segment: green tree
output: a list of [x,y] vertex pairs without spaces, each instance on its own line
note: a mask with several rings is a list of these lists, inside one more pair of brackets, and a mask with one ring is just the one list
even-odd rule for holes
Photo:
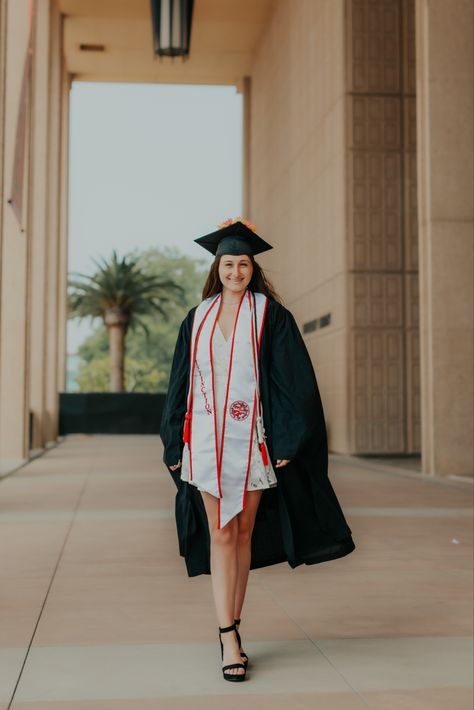
[[166,391],[170,368],[179,326],[189,309],[201,301],[203,284],[209,267],[207,260],[190,257],[184,254],[175,248],[168,247],[160,249],[154,248],[143,251],[139,258],[139,263],[146,264],[150,272],[162,278],[166,275],[174,281],[180,284],[184,290],[182,302],[173,301],[167,310],[169,317],[167,321],[150,317],[146,320],[149,332],[148,338],[143,332],[136,332],[130,339],[128,353],[137,360],[144,357],[148,358],[154,361],[159,369],[166,373],[163,391]]
[[[184,290],[182,299],[172,298],[166,308],[168,319],[158,318],[153,314],[142,316],[149,333],[137,329],[128,333],[125,363],[125,388],[129,390],[151,392],[166,392],[173,353],[179,325],[189,309],[200,302],[204,280],[209,267],[208,260],[194,258],[184,254],[174,247],[164,247],[132,252],[139,266],[160,279],[167,278],[180,285]],[[102,360],[107,361],[109,346],[106,326],[101,322],[91,335],[85,339],[78,349],[78,354],[82,362],[76,378],[80,391],[107,391],[109,382],[103,372]],[[139,377],[127,376],[129,360],[144,368]]]
[[[127,356],[125,361],[124,380],[125,389],[129,392],[156,392],[165,385],[166,374],[158,369],[152,360],[146,359],[136,360]],[[79,368],[76,378],[80,392],[94,392],[107,391],[110,380],[110,361],[108,355],[94,359],[89,362],[83,361]]]
[[148,318],[158,316],[165,320],[169,317],[167,312],[175,302],[183,302],[184,290],[181,286],[163,273],[159,275],[152,272],[138,254],[132,254],[119,259],[114,249],[110,260],[93,261],[98,269],[92,276],[76,273],[77,278],[69,280],[69,317],[74,318],[101,318],[107,330],[110,358],[110,391],[116,392],[124,390],[125,384],[124,377],[125,339],[129,330],[133,332],[141,329],[149,338]]

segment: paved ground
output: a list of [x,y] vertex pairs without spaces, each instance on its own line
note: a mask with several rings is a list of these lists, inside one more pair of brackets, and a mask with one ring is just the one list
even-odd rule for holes
[[472,484],[424,480],[418,474],[336,456],[331,463],[331,477],[354,535],[358,550],[342,560],[292,570],[286,563],[251,572],[241,631],[251,662],[246,683],[233,685],[223,680],[209,575],[189,579],[178,553],[173,510],[175,486],[161,462],[161,448],[157,437],[76,436],[4,479],[0,484],[0,710],[221,710],[265,710],[472,710]]

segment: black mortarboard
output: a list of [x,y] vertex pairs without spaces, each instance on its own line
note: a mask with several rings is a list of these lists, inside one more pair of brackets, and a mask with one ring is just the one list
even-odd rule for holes
[[216,231],[193,240],[216,256],[223,254],[239,255],[243,254],[254,255],[274,248],[241,221],[236,221]]

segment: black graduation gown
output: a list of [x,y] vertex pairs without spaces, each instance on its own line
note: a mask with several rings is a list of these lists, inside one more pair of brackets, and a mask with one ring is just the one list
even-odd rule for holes
[[[258,509],[252,537],[251,570],[286,561],[293,568],[303,563],[313,564],[345,556],[355,549],[351,533],[328,477],[328,455],[325,419],[315,374],[306,346],[292,314],[282,305],[273,300],[269,300],[262,336],[260,355],[260,386],[267,444],[278,482],[276,487],[264,489]],[[182,457],[182,436],[189,384],[190,342],[194,307],[182,322],[176,345],[160,432],[164,447],[164,462],[168,467],[177,463]],[[196,487],[182,480],[179,469],[170,472],[177,487],[175,512],[180,554],[184,557],[188,575],[210,574],[210,542],[207,518],[201,495]],[[276,459],[290,459],[290,463],[281,468],[275,468]]]

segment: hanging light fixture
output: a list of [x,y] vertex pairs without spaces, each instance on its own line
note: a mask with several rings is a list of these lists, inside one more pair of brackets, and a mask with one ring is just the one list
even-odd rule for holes
[[189,52],[192,16],[194,0],[151,0],[155,55],[164,56],[178,56],[187,57]]

